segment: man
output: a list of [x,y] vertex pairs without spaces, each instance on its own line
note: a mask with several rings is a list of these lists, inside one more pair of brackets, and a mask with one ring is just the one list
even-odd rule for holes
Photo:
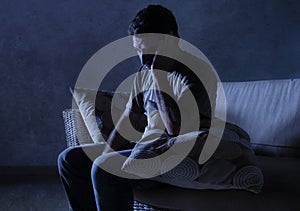
[[[198,63],[199,71],[203,71],[208,76],[201,80],[190,69],[178,61],[158,54],[166,46],[170,45],[168,36],[179,37],[177,23],[172,13],[164,7],[157,5],[150,5],[138,13],[129,26],[129,34],[133,35],[133,46],[137,51],[143,66],[136,75],[129,100],[123,114],[107,140],[109,147],[103,147],[103,145],[93,145],[70,148],[63,151],[58,158],[58,166],[62,182],[66,191],[71,209],[76,210],[128,211],[133,209],[133,196],[132,192],[133,180],[121,177],[103,170],[99,166],[112,163],[116,155],[120,154],[128,157],[131,153],[134,145],[128,142],[134,137],[131,136],[132,126],[131,122],[138,122],[145,113],[148,121],[143,125],[145,129],[142,137],[137,143],[142,143],[164,137],[170,138],[202,128],[209,128],[211,115],[213,117],[214,102],[210,103],[210,98],[214,99],[216,90],[216,79],[206,72],[209,68],[205,62],[200,62],[180,49],[177,42],[171,43],[180,57]],[[145,33],[155,33],[166,34],[160,39],[152,39],[142,35]],[[122,163],[115,163],[113,168],[121,173]],[[191,97],[196,101],[197,108],[192,108]],[[84,153],[87,152],[94,157],[94,162]]]

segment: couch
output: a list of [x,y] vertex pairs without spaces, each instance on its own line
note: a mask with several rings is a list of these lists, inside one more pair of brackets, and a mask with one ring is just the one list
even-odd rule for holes
[[[138,189],[134,190],[135,199],[140,202],[156,207],[156,210],[188,210],[186,211],[198,210],[297,210],[300,205],[300,79],[291,79],[286,80],[270,80],[238,82],[228,82],[222,83],[225,93],[226,101],[217,97],[217,103],[226,103],[227,121],[240,126],[247,131],[251,139],[251,145],[255,153],[264,176],[264,185],[262,191],[257,194],[242,190],[196,190],[172,186],[165,184],[155,188],[143,190]],[[92,142],[94,135],[89,133],[85,120],[82,119],[82,111],[73,108],[64,111],[64,115],[68,145],[77,145],[82,140],[87,143]],[[107,100],[103,104],[106,110],[110,112],[110,104],[106,102],[112,99],[110,92],[102,92],[99,97]],[[101,131],[103,136],[111,129],[103,127]],[[108,115],[104,112],[100,112],[99,116]],[[222,111],[216,110],[217,117]],[[113,109],[122,110],[122,107]],[[151,211],[155,208],[147,208]],[[97,119],[99,124],[101,120]],[[99,100],[98,94],[96,99]]]

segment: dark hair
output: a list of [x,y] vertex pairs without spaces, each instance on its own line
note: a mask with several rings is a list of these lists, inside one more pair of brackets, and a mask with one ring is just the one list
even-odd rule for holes
[[128,31],[129,35],[139,34],[144,33],[159,33],[166,34],[173,33],[174,36],[179,37],[177,23],[175,18],[171,11],[165,8],[160,5],[149,5],[149,6],[145,8],[138,12],[134,19],[131,22],[129,26]]

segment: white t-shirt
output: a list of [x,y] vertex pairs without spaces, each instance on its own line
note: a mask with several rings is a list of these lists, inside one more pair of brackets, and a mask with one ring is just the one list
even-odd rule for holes
[[[181,105],[180,109],[181,116],[187,114],[188,118],[183,125],[185,126],[193,128],[197,130],[200,128],[200,124],[199,119],[202,115],[209,118],[211,115],[211,108],[214,108],[214,101],[211,106],[207,92],[215,99],[216,85],[216,81],[212,80],[209,87],[204,87],[200,80],[196,84],[190,81],[188,76],[181,74],[178,68],[186,68],[180,64],[173,72],[165,73],[170,86],[172,93],[168,93],[173,99]],[[136,74],[129,99],[126,108],[133,112],[144,113],[147,117],[147,125],[143,134],[142,139],[151,139],[159,137],[165,133],[165,128],[159,113],[154,93],[154,86],[151,74],[147,69],[143,69]],[[202,65],[202,71],[212,71],[210,70],[205,70]],[[193,99],[189,98],[193,92]],[[207,69],[209,66],[205,66]]]

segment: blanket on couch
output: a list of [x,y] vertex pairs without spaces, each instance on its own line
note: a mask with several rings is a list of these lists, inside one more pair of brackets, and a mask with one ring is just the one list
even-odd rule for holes
[[[200,164],[198,162],[199,157],[202,152],[203,146],[207,140],[208,129],[190,133],[171,138],[166,136],[144,142],[140,142],[136,144],[131,154],[124,164],[122,170],[146,178],[151,174],[158,175],[150,179],[186,188],[199,189],[213,189],[217,190],[224,189],[242,189],[257,193],[261,191],[263,184],[263,175],[259,167],[249,141],[249,137],[245,131],[235,125],[227,123],[219,145],[216,150],[207,162]],[[181,149],[188,147],[196,137],[196,142],[189,153],[186,157],[181,154]],[[160,155],[169,150],[174,151],[166,157]],[[143,160],[146,162],[141,162]]]

